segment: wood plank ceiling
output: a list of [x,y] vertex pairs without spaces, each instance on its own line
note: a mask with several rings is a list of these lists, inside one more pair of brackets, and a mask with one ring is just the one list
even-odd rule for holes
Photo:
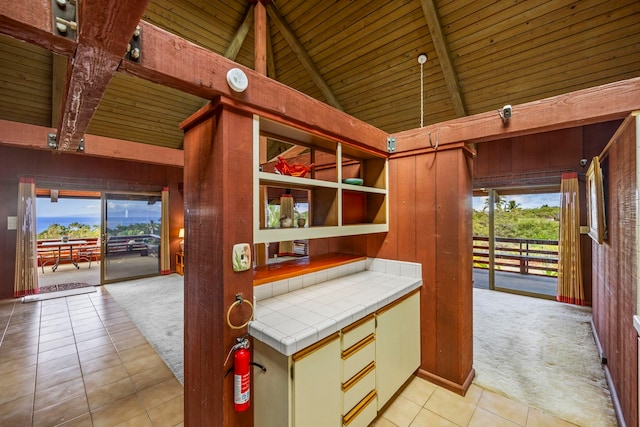
[[[526,1],[446,0],[403,0],[359,1],[278,0],[268,3],[268,75],[290,87],[334,106],[389,133],[420,127],[422,117],[425,125],[514,105],[603,84],[640,76],[640,2],[636,0],[599,1],[539,0]],[[86,132],[92,134],[181,149],[183,136],[177,125],[209,100],[204,99],[117,72],[100,102]],[[254,67],[253,1],[242,0],[150,0],[142,19],[218,54],[226,56],[247,67]],[[0,119],[56,128],[64,76],[50,51],[0,34]],[[424,85],[423,116],[421,112],[421,69],[416,57],[423,52],[429,56],[422,70]],[[249,29],[243,42],[240,34],[242,28]]]

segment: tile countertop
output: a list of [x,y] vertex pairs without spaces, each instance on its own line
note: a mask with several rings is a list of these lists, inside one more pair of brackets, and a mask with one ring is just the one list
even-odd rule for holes
[[635,315],[633,321],[634,326],[639,336],[640,336],[640,317],[639,315]]
[[422,285],[422,279],[365,270],[261,300],[256,303],[254,320],[249,323],[249,332],[252,337],[261,341],[287,356],[317,342],[356,321],[396,300]]

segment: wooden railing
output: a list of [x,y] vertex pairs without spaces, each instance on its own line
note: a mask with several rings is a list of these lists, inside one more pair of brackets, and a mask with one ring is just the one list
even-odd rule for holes
[[[494,265],[500,270],[505,271],[518,272],[522,274],[527,274],[547,276],[557,276],[558,266],[558,240],[545,240],[510,238],[503,238],[497,237],[495,241]],[[489,238],[484,236],[473,236],[473,264],[475,268],[489,268]]]

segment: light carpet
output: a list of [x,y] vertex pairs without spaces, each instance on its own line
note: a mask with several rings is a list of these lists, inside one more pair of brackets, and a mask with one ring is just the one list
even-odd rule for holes
[[474,289],[474,366],[476,373],[474,383],[484,388],[489,389],[583,427],[606,427],[618,425],[591,328],[591,308],[571,305],[540,299],[481,289]]
[[182,276],[175,274],[153,277],[112,284],[103,285],[134,323],[182,384],[184,379],[184,281]]

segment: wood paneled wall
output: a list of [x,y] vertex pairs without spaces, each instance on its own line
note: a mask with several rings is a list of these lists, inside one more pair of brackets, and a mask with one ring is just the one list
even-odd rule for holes
[[460,147],[392,158],[389,163],[389,232],[372,235],[315,240],[310,243],[310,253],[342,252],[422,263],[423,284],[421,292],[421,365],[417,374],[463,395],[473,379],[472,277],[471,260],[472,232],[471,221],[472,158],[468,151]]
[[636,238],[637,229],[636,204],[637,181],[636,174],[636,122],[633,116],[614,137],[611,143],[602,155],[602,164],[604,185],[606,221],[608,229],[608,237],[602,245],[593,242],[593,322],[607,362],[606,367],[611,380],[620,405],[627,426],[638,426],[638,348],[637,333],[633,325],[633,316],[636,312],[638,281]]
[[[179,244],[178,229],[182,227],[184,211],[181,187],[183,173],[182,168],[161,166],[135,162],[91,157],[81,154],[52,152],[14,147],[0,145],[0,217],[4,225],[0,227],[0,248],[2,252],[2,261],[0,265],[0,299],[13,298],[16,230],[7,230],[5,221],[8,216],[15,216],[17,212],[18,177],[23,175],[36,177],[36,186],[40,181],[78,189],[130,191],[160,191],[164,185],[169,186],[170,196],[171,252],[177,251]],[[171,256],[171,263],[175,261]]]

